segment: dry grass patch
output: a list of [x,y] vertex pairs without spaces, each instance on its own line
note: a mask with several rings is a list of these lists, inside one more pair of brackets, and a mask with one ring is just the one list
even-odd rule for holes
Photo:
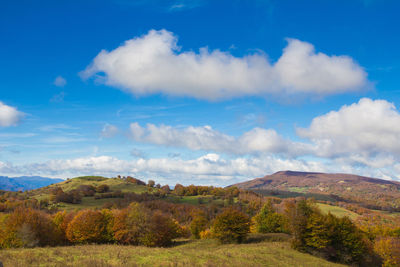
[[220,245],[213,240],[201,240],[199,241],[191,241],[184,244],[168,248],[153,248],[129,246],[109,245],[90,245],[63,247],[24,249],[12,249],[0,251],[0,259],[6,267],[38,266],[93,267],[147,266],[250,266],[305,266],[309,267],[313,266],[317,267],[330,266],[341,266],[310,255],[301,253],[290,248],[288,242],[265,242],[245,244],[239,244]]

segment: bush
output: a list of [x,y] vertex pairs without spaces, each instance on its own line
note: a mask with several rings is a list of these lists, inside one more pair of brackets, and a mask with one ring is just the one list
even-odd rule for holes
[[255,227],[255,231],[259,233],[286,233],[288,232],[287,227],[287,220],[284,215],[278,213],[273,209],[272,204],[269,200],[260,211],[254,218]]
[[4,248],[19,247],[28,247],[41,246],[54,245],[58,243],[60,235],[59,234],[49,215],[41,211],[28,208],[16,208],[14,212],[7,216],[1,225],[0,238],[0,247]]
[[244,241],[246,237],[250,230],[250,222],[249,217],[245,214],[233,208],[230,208],[225,210],[222,214],[218,215],[215,220],[212,228],[213,236],[218,239],[222,243],[240,243]]
[[196,239],[200,239],[200,232],[201,232],[207,229],[208,221],[204,214],[196,214],[191,222],[190,227],[191,232],[193,237]]
[[400,239],[397,237],[381,237],[376,240],[375,239],[374,247],[374,251],[382,258],[383,262],[383,266],[387,267],[392,266],[400,266]]
[[169,216],[163,214],[159,211],[152,212],[152,211],[137,203],[132,203],[128,208],[117,212],[115,216],[113,229],[114,233],[114,238],[120,243],[134,245],[143,245],[152,247],[157,246],[167,246],[171,244],[173,239],[177,237],[180,229],[178,224]]
[[82,210],[76,214],[72,220],[68,225],[66,235],[69,241],[73,243],[80,243],[78,244],[87,243],[104,243],[110,241],[109,238],[108,227],[109,219],[103,213],[99,211],[87,210]]
[[60,240],[62,244],[65,244],[69,242],[69,241],[66,235],[68,225],[73,219],[76,213],[72,212],[67,213],[65,210],[56,213],[53,218],[53,222],[57,228],[60,233],[61,237]]
[[155,185],[155,181],[153,180],[148,180],[148,184],[146,184],[150,187],[154,187]]
[[96,187],[96,192],[99,193],[104,193],[109,192],[110,189],[108,185],[103,184]]
[[144,234],[140,238],[140,244],[151,247],[163,247],[171,245],[173,239],[178,237],[180,228],[179,229],[179,224],[175,221],[169,216],[164,214],[160,211],[156,211],[151,215],[148,226]]
[[57,189],[51,198],[54,202],[58,203],[61,202],[75,204],[81,203],[82,199],[82,197],[79,190],[72,190],[68,192],[65,192],[60,188]]
[[81,185],[78,187],[78,191],[80,191],[83,195],[83,196],[87,197],[90,196],[94,196],[96,191],[96,188],[94,186],[90,185]]
[[349,264],[358,264],[370,259],[367,258],[372,255],[369,241],[366,237],[354,224],[348,217],[339,218],[331,214],[324,215],[317,209],[304,199],[296,203],[289,206],[286,211],[288,215],[293,237],[292,242],[293,247],[301,251],[320,255],[329,260]]
[[207,230],[201,231],[199,235],[200,239],[209,239],[213,238],[212,231],[211,233],[210,229],[205,229]]

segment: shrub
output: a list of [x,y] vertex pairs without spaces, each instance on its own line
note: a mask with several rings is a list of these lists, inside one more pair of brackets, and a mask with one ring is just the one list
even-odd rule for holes
[[148,180],[148,184],[146,184],[150,187],[154,187],[155,185],[155,181],[153,180]]
[[135,245],[156,246],[167,246],[171,244],[173,239],[178,236],[180,228],[177,222],[175,221],[169,216],[163,214],[159,211],[154,212],[137,203],[132,203],[128,208],[117,212],[115,215],[113,229],[114,233],[114,237],[119,243]]
[[129,176],[127,178],[126,176],[126,181],[137,185],[144,185],[142,186],[146,185],[146,183],[136,178]]
[[52,245],[57,244],[60,236],[56,230],[56,228],[49,215],[41,211],[28,208],[21,208],[23,207],[15,209],[10,215],[6,217],[2,224],[0,238],[0,247],[6,248],[15,247],[28,247]]
[[218,215],[215,220],[212,228],[213,236],[218,239],[222,243],[234,243],[232,242],[240,243],[244,241],[250,229],[250,222],[249,217],[245,214],[233,208],[230,208],[225,210],[222,214]]
[[400,239],[397,237],[381,237],[376,240],[375,239],[374,247],[374,251],[382,258],[383,262],[383,266],[387,267],[392,266],[400,266]]
[[79,190],[72,190],[68,192],[64,192],[61,188],[58,188],[53,194],[51,197],[52,200],[57,203],[61,202],[75,204],[81,203],[82,197]]
[[365,235],[360,231],[348,217],[339,218],[331,214],[324,215],[317,209],[304,199],[295,204],[291,204],[287,207],[286,211],[288,215],[293,237],[292,242],[293,247],[299,250],[313,254],[318,254],[329,260],[348,264],[361,263],[368,259],[368,257],[372,255],[369,242]]
[[114,219],[113,231],[115,240],[122,244],[139,245],[141,236],[146,230],[146,226],[149,220],[149,211],[142,206],[138,203],[131,203],[128,208],[115,212]]
[[108,224],[108,219],[103,213],[99,211],[87,210],[82,210],[76,214],[72,220],[68,225],[66,235],[69,241],[73,243],[104,243],[109,241]]
[[55,214],[53,218],[53,222],[57,228],[60,233],[61,237],[61,243],[68,243],[69,241],[66,235],[68,225],[73,219],[75,215],[75,213],[74,212],[70,212],[68,213],[65,211],[60,211]]
[[99,193],[104,193],[109,192],[110,189],[108,185],[104,184],[100,185],[96,187],[96,192]]
[[213,238],[212,231],[211,233],[210,229],[205,229],[207,230],[201,231],[199,235],[200,239],[209,239]]
[[78,187],[78,191],[80,191],[83,195],[84,196],[94,196],[96,191],[96,188],[94,186],[90,185],[81,185]]
[[156,211],[151,215],[148,226],[144,234],[140,238],[140,243],[146,246],[153,247],[159,247],[169,246],[172,242],[173,239],[178,237],[179,229],[179,224],[175,221],[169,216],[164,214],[160,211]]
[[200,232],[201,232],[207,229],[208,221],[204,214],[196,214],[191,222],[190,227],[191,232],[193,237],[196,239],[200,239]]
[[271,201],[268,201],[260,211],[254,218],[255,226],[255,231],[261,233],[284,233],[288,232],[287,227],[287,221],[285,217],[281,214],[278,213],[273,209]]

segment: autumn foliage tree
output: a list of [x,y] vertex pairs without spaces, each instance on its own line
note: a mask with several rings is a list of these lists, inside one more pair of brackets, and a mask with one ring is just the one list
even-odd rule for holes
[[368,256],[372,255],[371,245],[365,234],[359,230],[353,222],[347,217],[339,218],[331,214],[326,215],[322,214],[319,210],[306,200],[302,199],[296,203],[288,203],[286,209],[286,213],[288,217],[292,235],[292,243],[293,247],[301,251],[320,255],[329,260],[349,264],[358,264],[366,261],[371,260]]
[[56,245],[60,236],[49,215],[41,211],[30,208],[19,207],[6,217],[1,228],[0,239],[0,247],[6,248],[15,247],[25,247]]
[[79,244],[86,243],[105,243],[110,241],[108,230],[109,219],[103,212],[90,210],[82,210],[76,214],[72,220],[68,225],[66,232],[66,236],[70,242]]
[[114,237],[116,241],[123,244],[138,245],[143,245],[152,247],[159,246],[167,246],[171,244],[173,239],[179,236],[179,226],[177,222],[173,220],[170,216],[166,215],[159,211],[153,211],[138,203],[132,203],[129,207],[116,213],[114,219],[114,225],[113,227]]
[[196,239],[200,239],[200,233],[205,230],[207,229],[208,221],[204,213],[198,213],[194,215],[193,219],[190,224],[190,230],[192,234],[192,236]]
[[374,247],[374,251],[382,258],[383,262],[382,266],[386,267],[393,266],[400,266],[400,239],[397,237],[393,237],[387,236],[385,237],[379,237],[376,241],[375,239]]
[[213,236],[218,239],[222,243],[240,243],[244,241],[246,237],[250,230],[250,220],[248,216],[240,211],[233,208],[228,208],[222,213],[217,216],[214,221],[212,228]]
[[280,233],[287,232],[287,220],[284,215],[276,212],[273,207],[271,201],[268,201],[263,207],[257,215],[253,217],[255,231],[261,233]]

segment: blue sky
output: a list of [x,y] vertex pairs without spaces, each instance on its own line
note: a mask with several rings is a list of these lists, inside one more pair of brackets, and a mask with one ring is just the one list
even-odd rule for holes
[[400,104],[400,31],[400,2],[388,0],[316,0],[312,1],[262,0],[209,1],[205,0],[166,0],[132,1],[126,0],[92,1],[12,1],[0,2],[0,176],[38,175],[63,178],[93,174],[111,177],[120,174],[167,183],[226,185],[283,170],[345,172],[396,180],[400,179],[400,114],[397,108]]

